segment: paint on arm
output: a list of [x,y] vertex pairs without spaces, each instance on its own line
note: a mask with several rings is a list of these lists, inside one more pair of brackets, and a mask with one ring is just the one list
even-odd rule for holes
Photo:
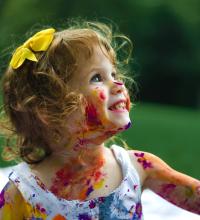
[[145,172],[146,174],[146,178],[144,182],[144,188],[148,188],[168,201],[182,208],[200,215],[200,181],[174,170],[170,167],[163,161],[159,158],[149,153],[141,153],[139,154],[135,154],[135,157],[138,158],[138,162]]

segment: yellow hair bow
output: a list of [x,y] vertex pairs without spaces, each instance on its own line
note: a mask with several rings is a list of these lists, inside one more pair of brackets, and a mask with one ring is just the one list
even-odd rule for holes
[[34,53],[34,52],[45,51],[47,50],[53,39],[54,35],[55,29],[51,28],[40,31],[26,41],[22,46],[18,47],[14,53],[10,62],[10,66],[14,69],[16,69],[20,67],[24,62],[27,59],[34,62],[38,62],[38,61]]

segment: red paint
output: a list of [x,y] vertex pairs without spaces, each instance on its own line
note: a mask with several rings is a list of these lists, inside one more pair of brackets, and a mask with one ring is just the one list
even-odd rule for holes
[[99,95],[100,99],[104,101],[106,98],[106,97],[103,91],[101,91]]
[[95,181],[98,181],[102,175],[103,174],[99,171],[97,171],[97,173],[96,171],[94,175]]
[[44,209],[41,205],[42,204],[37,203],[36,205],[36,209],[43,213],[46,213],[45,207]]
[[[81,170],[79,166],[73,166],[73,164],[80,164],[80,167],[81,166],[83,158],[75,157],[70,160],[68,164],[67,164],[61,169],[55,173],[55,176],[52,181],[52,185],[50,188],[51,192],[52,192],[58,197],[68,199],[76,199],[85,200],[88,196],[94,189],[93,190],[93,185],[99,181],[104,178],[104,174],[100,171],[105,162],[103,157],[97,157],[92,158],[90,162],[88,163],[92,166],[91,167],[90,169],[82,169]],[[73,190],[75,193],[75,198],[72,192]]]
[[94,105],[90,103],[88,103],[85,110],[86,114],[86,117],[87,125],[92,126],[102,125],[101,124],[101,123],[99,119],[98,118],[97,110],[96,109]]

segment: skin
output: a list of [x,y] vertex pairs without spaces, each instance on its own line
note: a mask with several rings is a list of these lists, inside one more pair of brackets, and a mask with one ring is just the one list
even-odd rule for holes
[[[39,164],[31,167],[32,171],[44,185],[40,187],[44,187],[59,197],[70,200],[74,199],[83,200],[108,195],[121,184],[122,178],[121,169],[114,156],[112,151],[104,146],[104,142],[113,135],[126,129],[130,126],[130,120],[129,116],[130,104],[128,93],[123,83],[117,80],[115,67],[107,56],[105,56],[106,52],[101,50],[97,45],[94,45],[94,53],[92,57],[87,60],[81,55],[79,66],[70,83],[72,91],[80,92],[83,96],[83,100],[84,112],[80,109],[75,112],[66,119],[66,127],[63,131],[63,140],[55,145],[52,140],[51,147],[54,153]],[[195,213],[200,214],[200,182],[186,175],[179,173],[171,168],[159,158],[149,153],[132,150],[128,152],[133,165],[138,172],[143,188],[149,188],[167,200],[178,206]],[[114,103],[123,98],[126,102],[126,109],[121,112],[112,111],[108,108]],[[8,189],[5,204],[9,202],[11,196]],[[12,195],[19,195],[19,192],[13,186],[12,191]],[[13,208],[18,201],[13,198],[12,203]],[[4,211],[5,205],[0,210],[0,217]],[[115,170],[115,178],[113,178],[113,170]],[[23,198],[19,196],[22,204]],[[139,187],[135,184],[134,188]]]
[[167,164],[158,157],[152,154],[144,152],[134,151],[129,151],[130,156],[134,164],[137,163],[136,167],[138,167],[139,172],[143,182],[143,189],[147,188],[150,189],[163,198],[172,203],[180,207],[196,214],[200,214],[200,181],[193,178],[177,171],[168,166]]

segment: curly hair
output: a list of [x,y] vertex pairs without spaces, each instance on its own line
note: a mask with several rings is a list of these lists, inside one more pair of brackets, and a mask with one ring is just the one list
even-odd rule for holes
[[61,138],[61,131],[64,124],[64,119],[77,109],[82,107],[81,103],[82,95],[75,92],[70,92],[70,81],[79,64],[79,57],[84,56],[87,58],[92,57],[94,44],[97,43],[101,48],[104,47],[105,54],[116,67],[118,71],[118,76],[125,81],[126,77],[130,80],[123,68],[127,65],[130,59],[132,48],[132,43],[126,36],[119,34],[113,34],[111,27],[103,23],[81,21],[69,26],[69,28],[59,31],[54,34],[54,38],[50,46],[47,51],[35,53],[38,62],[25,61],[22,66],[15,70],[9,66],[2,79],[3,87],[3,92],[4,110],[10,122],[13,133],[17,138],[17,146],[20,158],[29,163],[36,163],[44,159],[48,155],[52,153],[48,141],[50,136],[54,140]]

